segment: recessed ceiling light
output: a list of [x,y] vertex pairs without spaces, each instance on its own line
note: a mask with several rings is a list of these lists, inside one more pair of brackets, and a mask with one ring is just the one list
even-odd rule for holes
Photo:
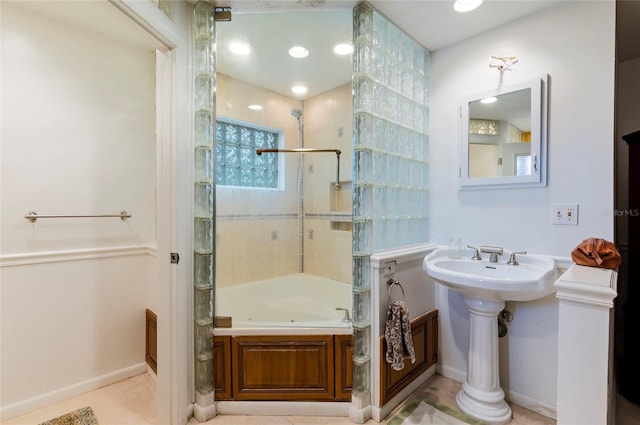
[[493,103],[497,101],[497,98],[495,97],[488,97],[480,100],[481,103],[485,104],[489,104]]
[[291,88],[291,91],[296,94],[303,94],[307,92],[307,87],[300,85],[296,85]]
[[302,46],[294,46],[289,49],[289,55],[295,58],[304,58],[308,56],[309,54],[309,50]]
[[262,110],[263,108],[263,106],[258,104],[253,104],[248,106],[248,108],[252,110]]
[[348,55],[352,53],[353,51],[353,47],[351,43],[349,42],[343,42],[335,45],[333,50],[335,54],[340,55]]
[[454,9],[459,12],[467,12],[475,9],[482,4],[483,0],[457,0],[454,4]]
[[247,43],[243,41],[234,41],[229,44],[229,47],[230,51],[236,54],[241,55],[246,55],[250,53],[251,49],[250,45]]

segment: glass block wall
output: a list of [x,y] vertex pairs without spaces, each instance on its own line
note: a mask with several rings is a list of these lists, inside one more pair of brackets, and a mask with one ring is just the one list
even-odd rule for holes
[[196,416],[206,407],[213,404],[214,379],[213,370],[213,343],[212,338],[215,259],[213,248],[215,229],[214,211],[215,187],[214,177],[215,163],[214,146],[215,122],[214,118],[215,98],[215,33],[214,6],[205,2],[198,2],[194,9],[193,27],[194,31],[193,61],[194,113],[193,138],[194,142],[194,227],[193,248],[194,322],[194,336],[196,407]]
[[174,1],[172,0],[152,0],[152,1],[169,19],[173,20],[174,16]]
[[364,2],[354,9],[354,144],[353,267],[354,371],[353,396],[365,398],[370,391],[371,325],[371,294],[369,270],[371,253],[385,249],[428,241],[428,216],[429,138],[428,134],[429,70],[430,53],[371,7]]

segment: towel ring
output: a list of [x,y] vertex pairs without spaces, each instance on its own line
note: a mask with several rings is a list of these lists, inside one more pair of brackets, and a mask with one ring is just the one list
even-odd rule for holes
[[392,290],[394,286],[398,286],[400,289],[402,293],[402,301],[406,301],[405,293],[403,288],[399,281],[398,281],[394,279],[390,278],[387,280],[388,290],[388,294],[389,302],[393,301],[392,300]]

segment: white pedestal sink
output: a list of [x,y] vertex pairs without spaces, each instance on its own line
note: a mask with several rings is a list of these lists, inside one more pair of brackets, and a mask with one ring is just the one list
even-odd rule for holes
[[[475,260],[468,258],[453,259],[448,257],[448,248],[438,248],[424,258],[423,267],[427,274],[439,283],[462,294],[470,316],[468,366],[467,375],[462,389],[457,395],[456,400],[459,407],[463,412],[479,419],[490,425],[501,425],[511,421],[511,410],[504,398],[504,392],[500,386],[499,373],[498,331],[497,316],[505,308],[505,301],[528,301],[544,297],[554,291],[553,284],[557,275],[555,263],[551,258],[535,255],[526,255],[518,256],[519,265],[508,265],[505,259],[494,264],[487,259]],[[507,259],[509,253],[505,252]]]

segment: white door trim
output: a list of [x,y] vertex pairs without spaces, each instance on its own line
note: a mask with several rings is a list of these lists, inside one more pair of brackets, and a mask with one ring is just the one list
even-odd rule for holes
[[[190,181],[185,181],[185,175],[190,178],[192,150],[190,117],[191,111],[189,52],[192,5],[187,2],[176,2],[173,23],[153,3],[133,0],[108,0],[115,6],[166,46],[166,50],[156,50],[156,201],[157,273],[149,278],[158,280],[161,293],[158,315],[158,342],[157,407],[158,425],[185,425],[192,414],[194,397],[193,370],[193,347],[191,287],[191,227],[192,209]],[[179,264],[170,264],[170,252],[178,252],[181,258]]]

